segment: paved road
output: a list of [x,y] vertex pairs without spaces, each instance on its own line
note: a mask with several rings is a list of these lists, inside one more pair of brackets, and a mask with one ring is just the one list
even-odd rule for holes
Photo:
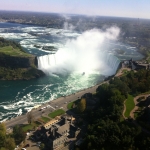
[[[109,81],[105,81],[101,83],[94,86],[78,92],[64,97],[61,97],[48,103],[42,105],[41,107],[46,107],[44,106],[50,105],[51,107],[45,110],[44,110],[46,115],[47,114],[50,112],[54,111],[55,109],[64,108],[62,109],[67,110],[67,106],[66,102],[68,103],[72,101],[74,101],[81,97],[84,94],[90,92],[90,93],[94,93],[99,85],[106,83],[110,82]],[[18,124],[23,124],[27,123],[27,118],[26,114],[19,116],[15,118],[10,119],[12,120],[5,121],[6,127],[7,129],[12,127]],[[35,119],[40,118],[41,114],[42,116],[42,111],[39,111],[39,108],[35,110],[33,110],[33,114]],[[121,68],[117,74],[114,76],[121,76],[123,72],[121,71],[125,68]]]
[[[37,119],[41,117],[42,113],[43,112],[38,110],[43,107],[47,107],[45,106],[50,105],[50,107],[44,110],[44,114],[47,114],[55,110],[56,109],[63,108],[66,112],[67,108],[67,103],[77,100],[79,98],[84,94],[89,92],[94,93],[99,85],[106,83],[107,82],[104,82],[100,84],[89,88],[78,92],[64,97],[61,97],[55,100],[51,101],[48,103],[44,104],[39,108],[34,110],[33,111],[34,118]],[[19,116],[15,118],[10,119],[12,120],[5,121],[6,126],[7,130],[8,128],[12,128],[14,126],[18,124],[18,125],[21,124],[26,124],[27,122],[27,115],[25,114],[20,116]]]

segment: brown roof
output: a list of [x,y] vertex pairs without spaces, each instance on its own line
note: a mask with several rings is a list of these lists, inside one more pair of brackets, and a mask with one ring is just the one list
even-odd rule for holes
[[51,120],[44,125],[45,128],[47,128],[52,125],[58,122],[60,120],[56,119],[52,119],[54,120]]

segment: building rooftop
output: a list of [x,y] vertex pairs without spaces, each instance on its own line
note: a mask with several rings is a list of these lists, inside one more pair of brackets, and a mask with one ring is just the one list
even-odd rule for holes
[[45,128],[48,129],[53,125],[57,123],[59,120],[58,118],[51,120],[44,125]]
[[61,135],[63,135],[69,132],[70,128],[70,124],[66,123],[68,124],[65,124],[59,127],[57,132]]

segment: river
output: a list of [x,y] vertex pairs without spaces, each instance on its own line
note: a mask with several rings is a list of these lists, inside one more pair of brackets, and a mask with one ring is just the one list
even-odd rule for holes
[[[86,33],[79,33],[75,31],[70,30],[49,28],[29,25],[16,24],[12,23],[0,23],[0,36],[9,39],[19,42],[26,52],[30,53],[37,56],[39,61],[37,62],[41,63],[39,69],[43,69],[47,75],[38,79],[34,79],[27,81],[0,81],[0,121],[9,119],[16,116],[20,115],[36,105],[55,99],[62,96],[71,94],[81,90],[92,86],[103,81],[106,76],[114,74],[119,64],[120,60],[124,60],[133,58],[133,60],[139,60],[144,57],[136,51],[137,49],[128,45],[114,41],[106,40],[102,43],[98,41],[97,45],[95,45],[96,41],[94,38],[95,44],[89,42],[88,34],[95,35],[94,31],[90,31]],[[52,52],[42,49],[43,46],[50,46],[56,48],[55,54]],[[55,59],[51,65],[48,65],[52,59]],[[80,45],[86,41],[86,46]],[[98,38],[103,33],[99,32]],[[35,45],[41,46],[40,48],[36,48]],[[117,53],[118,49],[123,53]],[[102,52],[103,49],[106,52]]]

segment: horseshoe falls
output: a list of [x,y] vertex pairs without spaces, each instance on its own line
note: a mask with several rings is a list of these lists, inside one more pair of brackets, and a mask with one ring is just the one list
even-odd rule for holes
[[[63,74],[65,72],[60,72],[60,70],[66,70],[66,73],[70,73],[70,69],[69,71],[68,68],[72,68],[72,72],[74,71],[78,72],[82,74],[82,72],[83,72],[87,73],[91,72],[92,71],[96,71],[106,76],[112,75],[116,73],[117,70],[120,63],[120,60],[116,57],[110,54],[108,54],[104,53],[106,54],[101,54],[101,57],[99,57],[99,62],[97,63],[101,63],[97,66],[100,68],[95,68],[95,70],[86,70],[86,72],[85,71],[85,70],[82,66],[83,70],[77,70],[73,69],[74,65],[73,65],[68,63],[68,64],[63,61],[62,62],[59,60],[61,59],[57,57],[57,54],[55,54],[51,55],[51,54],[38,57],[38,67],[39,69],[44,71],[47,74],[51,74],[55,73],[59,74]],[[62,64],[66,64],[64,65],[60,65]],[[78,64],[75,65],[76,67]],[[58,60],[58,64],[57,62]],[[61,64],[59,63],[61,62]],[[80,63],[79,65],[81,65]],[[87,67],[85,67],[86,69]],[[60,67],[62,68],[59,68]]]
[[[28,25],[17,24],[11,23],[0,23],[0,36],[5,38],[19,42],[25,51],[34,55],[37,56],[38,62],[38,68],[42,70],[46,73],[46,76],[38,79],[34,79],[27,81],[0,81],[0,121],[3,121],[9,119],[27,112],[27,110],[32,108],[36,105],[51,101],[55,99],[64,95],[68,95],[74,93],[83,89],[88,88],[102,82],[106,77],[115,73],[121,60],[125,60],[133,58],[135,60],[139,60],[143,58],[143,56],[137,52],[137,49],[125,44],[118,42],[117,38],[120,32],[118,28],[111,27],[107,30],[103,31],[99,29],[93,29],[80,33],[76,31],[72,31],[64,29],[60,29],[50,28]],[[56,52],[43,49],[42,47],[53,48],[53,47],[58,50]],[[120,49],[125,52],[119,55],[116,50]]]

